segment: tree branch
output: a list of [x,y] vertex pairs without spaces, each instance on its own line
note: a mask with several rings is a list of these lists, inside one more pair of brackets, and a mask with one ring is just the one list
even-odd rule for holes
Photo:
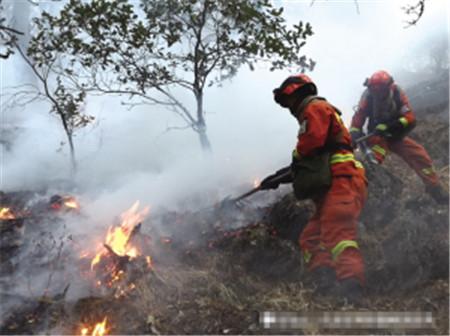
[[12,28],[1,25],[0,26],[0,30],[5,30],[5,31],[20,35],[24,35],[24,33]]
[[360,15],[360,11],[359,7],[358,0],[354,0],[355,5],[356,9],[358,15]]
[[413,19],[406,21],[406,25],[407,24],[404,28],[408,28],[417,24],[417,23],[421,18],[424,12],[425,8],[425,0],[420,0],[414,5],[410,5],[403,7],[402,8],[408,16],[413,16]]

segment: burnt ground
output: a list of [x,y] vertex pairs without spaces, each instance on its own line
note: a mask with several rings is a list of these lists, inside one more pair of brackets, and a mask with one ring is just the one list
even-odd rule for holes
[[[40,205],[40,216],[24,216],[23,222],[2,221],[2,239],[1,290],[2,301],[14,295],[14,304],[1,314],[0,334],[80,334],[81,325],[92,325],[107,316],[107,334],[425,334],[449,334],[449,206],[438,205],[425,193],[422,183],[401,160],[391,155],[382,167],[368,167],[370,195],[361,218],[359,238],[366,265],[367,286],[364,301],[358,306],[348,305],[338,297],[313,296],[314,283],[305,270],[296,239],[313,211],[312,203],[296,201],[289,189],[279,195],[277,200],[263,207],[252,207],[250,203],[240,208],[218,206],[198,212],[160,211],[142,224],[142,234],[153,259],[154,269],[138,272],[132,279],[136,289],[117,299],[110,290],[92,290],[89,295],[70,297],[71,285],[78,273],[57,283],[47,278],[49,292],[18,296],[10,276],[22,269],[18,282],[33,279],[33,274],[43,269],[63,269],[69,260],[76,262],[83,236],[57,236],[52,228],[64,226],[64,216],[47,216]],[[301,313],[335,311],[382,312],[432,312],[434,325],[425,329],[322,329],[313,326],[302,330],[267,330],[257,323],[256,314],[265,311],[288,311]],[[448,187],[448,122],[422,119],[412,135],[427,148],[444,183]],[[27,200],[37,197],[31,192],[3,194],[3,205],[13,205],[18,209],[26,209]]]

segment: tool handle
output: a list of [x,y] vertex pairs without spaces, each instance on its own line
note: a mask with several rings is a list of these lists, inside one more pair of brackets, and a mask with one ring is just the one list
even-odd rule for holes
[[233,202],[237,202],[261,190],[261,186],[259,186],[255,188],[237,197],[232,200]]
[[375,135],[377,133],[373,132],[371,133],[370,133],[357,139],[355,142],[355,144],[358,144],[362,142]]
[[[241,200],[261,190],[265,190],[262,187],[262,185],[259,185],[259,186],[237,197],[232,200],[234,202],[240,201]],[[274,177],[274,178],[270,180],[278,180],[282,181],[286,179],[287,177],[291,175],[291,171],[289,170],[285,172],[284,173]]]
[[364,157],[369,163],[374,164],[378,164],[378,162],[372,150],[367,144],[366,142],[361,142],[358,144],[359,148],[363,154]]

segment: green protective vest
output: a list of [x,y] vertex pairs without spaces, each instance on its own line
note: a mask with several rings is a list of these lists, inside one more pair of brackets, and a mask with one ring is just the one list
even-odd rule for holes
[[[292,166],[293,182],[293,187],[296,198],[300,200],[318,197],[324,193],[330,188],[332,181],[330,158],[331,152],[325,148],[314,155],[298,158],[293,158]],[[325,100],[324,98],[316,96],[307,96],[299,107],[299,114],[301,114],[307,105],[314,100],[318,99]]]
[[314,198],[323,194],[331,187],[332,179],[330,161],[330,152],[324,151],[323,153],[307,157],[303,157],[297,160],[294,160],[292,164],[293,184],[294,193],[297,199],[301,200],[310,198]]

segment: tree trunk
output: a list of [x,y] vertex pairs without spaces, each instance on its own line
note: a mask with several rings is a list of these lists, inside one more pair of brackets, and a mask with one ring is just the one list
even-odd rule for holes
[[[73,141],[72,133],[69,128],[66,120],[64,116],[59,108],[57,108],[59,114],[63,125],[63,127],[67,137],[70,151],[70,164],[71,162],[70,169],[70,178],[74,178],[77,168],[75,149]],[[55,101],[52,102],[56,103]]]
[[196,94],[197,106],[197,125],[196,130],[199,136],[201,147],[204,153],[212,153],[212,150],[211,145],[206,132],[206,124],[204,119],[203,104],[203,96],[202,92],[200,92]]
[[199,130],[197,131],[199,138],[202,150],[206,153],[212,153],[212,150],[210,142],[206,132],[206,125],[201,125],[203,126],[198,126]]
[[76,158],[75,154],[75,150],[73,142],[73,139],[71,134],[67,134],[69,144],[70,152],[70,158],[71,164],[70,177],[72,178],[75,176],[77,168]]

